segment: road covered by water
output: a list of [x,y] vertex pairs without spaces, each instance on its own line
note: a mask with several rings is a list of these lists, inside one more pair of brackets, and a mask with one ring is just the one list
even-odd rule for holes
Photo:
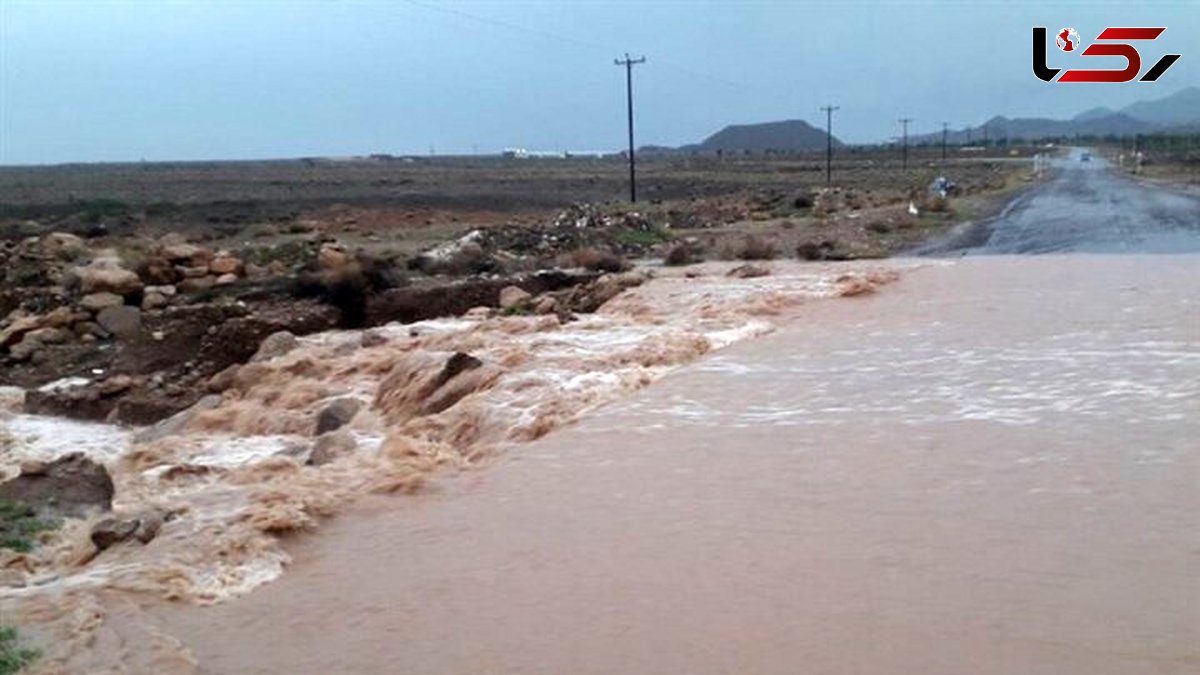
[[922,248],[922,253],[1027,254],[1079,252],[1100,253],[1200,253],[1200,198],[1140,182],[1115,170],[1105,159],[1082,148],[1072,148],[1062,157],[1049,162],[1050,178],[1030,189],[1009,205],[998,217],[970,226],[948,239]]
[[336,672],[821,673],[1194,673],[1200,666],[1200,527],[1200,457],[1200,263],[1196,256],[973,256],[908,272],[902,281],[871,297],[806,305],[776,334],[729,348],[480,471],[469,472],[409,501],[374,503],[297,545],[293,570],[257,593],[214,608],[160,611],[166,629],[182,638],[207,672],[310,673]]

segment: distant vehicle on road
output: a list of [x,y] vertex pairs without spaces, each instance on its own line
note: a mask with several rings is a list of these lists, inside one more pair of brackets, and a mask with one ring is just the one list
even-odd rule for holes
[[1080,160],[1081,162],[1085,162],[1090,161],[1091,157],[1091,156],[1090,152],[1083,152],[1080,156]]

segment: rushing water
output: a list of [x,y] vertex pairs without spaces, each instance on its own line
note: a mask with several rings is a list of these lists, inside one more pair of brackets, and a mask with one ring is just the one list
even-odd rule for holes
[[[449,467],[466,467],[540,437],[715,350],[772,331],[780,314],[809,299],[866,293],[896,277],[875,265],[820,267],[778,262],[772,275],[748,279],[726,277],[723,263],[683,271],[663,269],[656,280],[624,293],[595,314],[563,323],[553,316],[475,317],[386,326],[370,332],[337,331],[310,336],[288,354],[241,367],[220,400],[196,413],[182,429],[159,440],[110,426],[17,414],[22,391],[0,390],[0,474],[13,474],[24,459],[52,459],[66,450],[81,450],[107,466],[116,484],[115,512],[125,517],[153,509],[168,515],[159,535],[145,546],[132,542],[96,554],[88,538],[91,521],[69,521],[29,554],[0,550],[0,612],[45,648],[40,666],[51,672],[103,672],[116,667],[132,672],[191,672],[190,658],[174,640],[144,621],[131,599],[163,597],[189,604],[214,604],[248,592],[281,576],[290,559],[279,540],[298,530],[309,530],[363,494],[415,490],[425,478]],[[305,462],[316,443],[312,437],[316,412],[333,400],[357,399],[362,409],[335,438],[337,453],[321,462]],[[442,369],[458,351],[476,356],[475,366],[443,380]],[[133,652],[95,647],[127,643],[143,645]]]
[[494,467],[440,482],[438,489],[404,501],[379,500],[292,547],[296,569],[250,596],[212,608],[154,612],[167,628],[191,645],[204,671],[216,673],[514,673],[1196,673],[1200,665],[1200,258],[1183,256],[975,258],[909,273],[902,283],[870,298],[806,305],[794,311],[784,330],[718,353],[586,418],[582,423],[512,452]]

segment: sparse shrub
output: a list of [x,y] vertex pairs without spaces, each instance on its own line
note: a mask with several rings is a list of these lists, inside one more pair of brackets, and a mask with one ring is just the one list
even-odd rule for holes
[[114,217],[127,214],[129,210],[128,205],[118,200],[102,198],[79,203],[81,222],[95,224],[107,217]]
[[625,229],[616,234],[616,241],[621,245],[628,248],[636,248],[652,246],[659,243],[670,239],[671,235],[668,231],[655,227],[650,227],[647,229]]
[[949,211],[948,199],[937,195],[928,195],[923,201],[921,205],[921,210],[932,213],[944,213]]
[[377,259],[361,250],[356,255],[355,261],[340,269],[318,272],[307,270],[298,276],[292,287],[292,295],[302,298],[316,298],[340,310],[342,326],[352,328],[362,327],[366,322],[367,306],[372,295],[394,287],[404,282],[403,277],[390,261]]
[[622,257],[610,251],[589,247],[585,247],[574,250],[560,258],[560,266],[567,267],[577,267],[600,272],[619,272],[627,269],[628,265]]
[[670,247],[664,257],[664,264],[671,266],[680,266],[687,265],[699,262],[703,259],[702,252],[697,244],[690,242],[679,242]]
[[736,249],[735,258],[742,260],[770,260],[775,258],[777,254],[777,249],[775,241],[751,234],[744,237]]
[[819,242],[801,242],[797,247],[796,254],[799,259],[809,261],[816,261],[829,259],[834,247],[834,243],[830,241]]
[[804,192],[798,194],[792,201],[792,206],[796,209],[802,210],[811,208],[814,204],[814,199],[812,193]]
[[59,524],[52,520],[37,518],[33,510],[23,504],[6,500],[0,500],[0,548],[6,548],[18,552],[28,552],[33,549],[35,542],[33,536],[40,532],[56,528]]
[[789,230],[793,229],[797,227],[797,222],[790,220],[783,220],[779,222],[779,227],[785,230]]
[[18,634],[16,628],[9,626],[1,626],[0,631],[0,675],[11,675],[19,671],[26,666],[31,664],[41,655],[37,650],[20,647],[18,643]]
[[872,221],[866,225],[866,229],[871,232],[879,234],[885,234],[892,231],[892,226],[886,222],[882,221]]

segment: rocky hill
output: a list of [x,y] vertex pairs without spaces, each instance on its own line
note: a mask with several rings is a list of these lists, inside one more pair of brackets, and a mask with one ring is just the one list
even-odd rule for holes
[[[642,152],[665,153],[714,154],[718,152],[733,153],[748,151],[759,153],[769,151],[790,152],[820,150],[826,149],[827,133],[802,120],[784,120],[753,124],[729,125],[698,143],[672,148],[656,146],[642,148]],[[832,143],[836,147],[841,147],[842,143],[835,136]]]

